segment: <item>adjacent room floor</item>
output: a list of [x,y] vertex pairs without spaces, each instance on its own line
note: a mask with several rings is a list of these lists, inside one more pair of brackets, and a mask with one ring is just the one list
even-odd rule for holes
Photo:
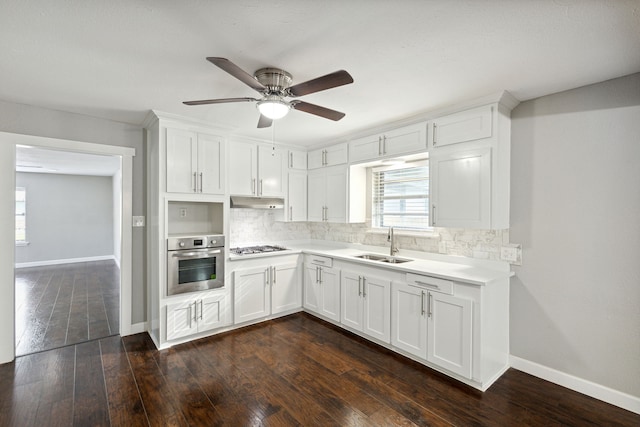
[[17,358],[15,362],[0,366],[0,426],[76,425],[109,426],[263,426],[452,426],[640,426],[640,416],[510,368],[485,394],[410,360],[306,314],[300,313],[158,351],[146,333],[123,337],[115,336]]
[[15,269],[16,309],[16,355],[23,355],[119,334],[119,269],[113,260],[35,267]]

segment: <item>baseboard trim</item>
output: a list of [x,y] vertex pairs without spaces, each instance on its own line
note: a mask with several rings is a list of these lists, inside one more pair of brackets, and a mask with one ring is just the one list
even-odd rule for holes
[[97,256],[91,257],[75,258],[54,260],[38,261],[32,262],[16,263],[14,268],[22,268],[55,265],[75,263],[108,260],[113,260],[118,262],[114,255],[108,255],[104,256]]
[[146,331],[146,322],[139,322],[141,323],[132,324],[127,335],[131,335],[144,332]]
[[513,368],[545,380],[611,404],[635,413],[640,414],[640,397],[633,396],[581,378],[556,370],[552,368],[511,355],[510,358],[510,366]]

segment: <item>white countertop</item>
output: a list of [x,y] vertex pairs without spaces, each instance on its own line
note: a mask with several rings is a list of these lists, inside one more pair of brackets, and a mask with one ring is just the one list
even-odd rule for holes
[[472,284],[477,285],[486,285],[497,280],[503,280],[514,275],[508,263],[503,261],[494,261],[427,253],[417,251],[401,250],[395,257],[411,259],[410,262],[396,264],[356,258],[357,255],[368,253],[384,255],[389,255],[389,248],[327,241],[308,240],[310,241],[286,242],[277,242],[289,250],[261,254],[243,255],[231,254],[228,260],[232,261],[265,257],[280,256],[301,253],[325,256],[340,260],[359,263],[369,266],[406,273],[426,274],[430,276]]

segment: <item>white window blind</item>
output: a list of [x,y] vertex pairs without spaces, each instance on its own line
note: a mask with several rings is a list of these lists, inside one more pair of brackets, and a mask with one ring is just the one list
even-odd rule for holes
[[408,229],[423,230],[429,228],[429,170],[427,160],[404,165],[384,168],[376,168],[372,170],[373,185],[372,206],[372,222],[374,227],[395,227]]
[[26,242],[26,189],[17,186],[15,196],[16,203],[15,210],[15,233],[16,231],[15,239],[16,243],[22,243]]

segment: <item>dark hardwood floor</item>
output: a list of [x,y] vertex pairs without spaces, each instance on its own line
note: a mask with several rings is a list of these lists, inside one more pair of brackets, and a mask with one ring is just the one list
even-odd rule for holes
[[22,355],[105,337],[119,333],[119,269],[114,261],[96,261],[77,263],[15,269],[16,306],[16,354]]
[[122,338],[115,336],[17,358],[15,362],[0,366],[0,426],[93,425],[134,426],[256,426],[260,425],[283,426],[445,426],[640,426],[640,416],[512,369],[504,375],[485,393],[470,388],[416,363],[305,314],[300,313],[160,351],[156,350],[147,334],[139,334]]

